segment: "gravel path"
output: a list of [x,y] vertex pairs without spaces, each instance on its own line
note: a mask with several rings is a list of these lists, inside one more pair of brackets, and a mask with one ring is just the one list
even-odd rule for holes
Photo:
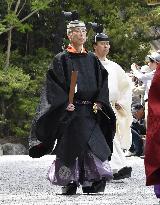
[[39,159],[33,159],[28,156],[15,155],[17,156],[10,155],[6,156],[0,156],[0,204],[7,205],[54,205],[58,204],[71,205],[119,205],[158,205],[158,201],[154,195],[153,191],[153,187],[145,187],[145,177],[144,172],[143,159],[136,157],[132,157],[128,158],[128,162],[133,168],[132,177],[128,179],[123,180],[113,181],[107,184],[104,194],[88,195],[83,195],[80,187],[78,190],[77,195],[73,196],[64,196],[60,195],[61,190],[58,186],[54,186],[46,179],[47,171],[53,160],[55,156],[51,155],[45,156]]

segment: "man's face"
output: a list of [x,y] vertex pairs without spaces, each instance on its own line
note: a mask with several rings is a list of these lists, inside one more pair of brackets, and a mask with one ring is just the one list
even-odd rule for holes
[[148,65],[151,70],[153,70],[157,69],[158,65],[159,64],[154,61],[155,60],[149,59],[148,61]]
[[140,120],[141,119],[144,117],[144,108],[140,108],[136,113],[135,111],[134,117],[135,115],[136,119]]
[[71,43],[77,46],[83,45],[86,41],[86,28],[84,27],[75,27],[74,29],[73,27],[71,31],[68,35],[68,37]]
[[98,41],[94,46],[95,53],[99,56],[103,56],[101,57],[108,55],[110,47],[109,41]]

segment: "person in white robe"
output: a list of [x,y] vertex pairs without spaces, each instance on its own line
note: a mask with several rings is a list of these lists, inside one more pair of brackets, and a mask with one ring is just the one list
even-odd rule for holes
[[114,62],[110,60],[106,57],[108,55],[110,47],[108,35],[102,33],[101,34],[97,34],[94,38],[93,49],[94,47],[95,55],[98,57],[102,64],[108,72],[108,78],[109,96],[110,102],[114,111],[116,115],[117,123],[117,128],[113,143],[113,151],[110,163],[112,169],[115,177],[115,179],[120,179],[130,177],[132,169],[131,167],[127,166],[127,162],[125,156],[124,150],[128,150],[131,146],[132,142],[131,128],[130,128],[132,121],[131,105],[132,101],[132,92],[131,81],[128,76],[125,72],[121,67],[121,66]]

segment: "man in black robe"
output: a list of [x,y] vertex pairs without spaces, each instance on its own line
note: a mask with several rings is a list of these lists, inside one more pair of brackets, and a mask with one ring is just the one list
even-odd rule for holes
[[[83,193],[92,193],[103,192],[105,187],[106,181],[112,179],[112,173],[108,161],[110,158],[112,151],[113,138],[115,133],[115,115],[109,103],[108,84],[108,74],[94,54],[90,52],[87,52],[83,46],[86,40],[86,28],[84,23],[77,20],[70,22],[67,27],[67,33],[70,43],[67,49],[55,56],[52,66],[47,73],[46,82],[42,91],[40,104],[37,110],[37,114],[33,121],[31,133],[29,140],[30,147],[29,154],[32,157],[40,157],[52,151],[56,139],[57,143],[54,152],[56,155],[56,159],[50,167],[48,175],[48,179],[54,184],[63,186],[62,189],[62,193],[67,195],[76,194],[77,186],[82,185]],[[78,71],[77,85],[73,103],[69,103],[69,94],[71,78],[71,74],[73,70]],[[93,107],[96,109],[97,113],[93,113]]]

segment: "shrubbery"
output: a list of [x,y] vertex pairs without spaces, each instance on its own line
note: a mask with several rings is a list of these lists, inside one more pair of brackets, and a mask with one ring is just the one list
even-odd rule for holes
[[10,66],[5,70],[3,66],[4,64],[4,58],[5,60],[4,54],[0,53],[0,113],[0,137],[13,135],[14,136],[28,136],[32,118],[34,117],[36,107],[38,103],[40,93],[40,89],[44,80],[46,71],[51,60],[51,54],[47,50],[43,49],[38,49],[35,56],[28,56],[22,57],[17,51],[12,53],[11,62]]

